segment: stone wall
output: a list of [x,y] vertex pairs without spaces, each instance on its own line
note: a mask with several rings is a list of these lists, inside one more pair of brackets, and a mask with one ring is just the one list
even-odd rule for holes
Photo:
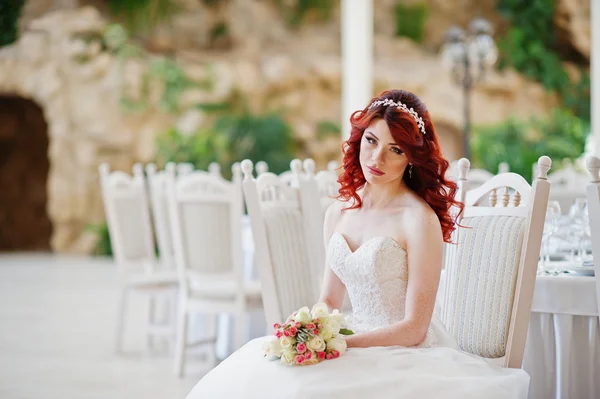
[[[98,188],[97,167],[102,162],[108,162],[113,169],[129,170],[135,161],[147,162],[153,158],[155,136],[174,124],[192,120],[201,121],[203,116],[190,117],[190,113],[166,114],[153,108],[137,113],[124,112],[119,106],[121,91],[139,85],[139,77],[144,65],[131,61],[123,66],[113,54],[73,40],[73,34],[83,31],[102,31],[108,22],[95,8],[65,8],[27,22],[18,43],[0,50],[0,92],[33,100],[42,108],[48,126],[50,170],[48,181],[48,213],[53,224],[52,249],[65,252],[88,252],[93,245],[94,235],[85,230],[85,225],[103,221],[103,210]],[[189,76],[202,77],[208,64],[213,66],[216,85],[212,93],[197,90],[184,93],[182,101],[184,107],[200,101],[224,99],[235,89],[251,98],[251,106],[258,110],[276,107],[287,110],[286,117],[307,151],[298,156],[312,156],[320,166],[339,153],[340,141],[334,137],[320,142],[316,136],[316,126],[321,120],[340,122],[341,68],[338,15],[332,24],[306,25],[292,31],[284,25],[268,2],[239,0],[229,0],[226,9],[208,15],[191,2],[187,14],[176,18],[172,30],[158,29],[147,41],[148,48],[172,53]],[[376,28],[375,41],[375,94],[387,88],[402,88],[415,92],[425,101],[434,119],[447,157],[453,159],[459,156],[462,121],[461,92],[453,83],[436,54],[405,39],[395,38]],[[475,124],[497,123],[514,114],[525,117],[546,113],[557,101],[538,85],[509,70],[502,73],[492,72],[473,92],[473,116]],[[229,44],[223,48],[208,48],[202,37],[202,18],[218,18],[233,21]],[[90,57],[85,63],[77,62],[73,56],[84,51]]]

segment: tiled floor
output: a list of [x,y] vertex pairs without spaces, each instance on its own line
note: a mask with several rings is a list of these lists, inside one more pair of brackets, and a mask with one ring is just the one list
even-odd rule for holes
[[114,350],[114,334],[116,318],[117,276],[115,266],[108,260],[48,255],[0,255],[0,399],[82,399],[91,398],[122,399],[171,399],[184,398],[203,372],[192,364],[184,379],[174,377],[171,357],[166,354],[143,354],[143,338],[142,329],[146,303],[144,297],[132,297],[125,339],[125,355],[117,356]]

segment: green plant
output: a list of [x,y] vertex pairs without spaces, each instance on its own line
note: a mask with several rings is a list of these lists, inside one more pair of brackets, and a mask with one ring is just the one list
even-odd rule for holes
[[207,129],[201,129],[192,135],[185,135],[175,129],[171,129],[157,139],[157,159],[158,163],[175,162],[192,162],[196,168],[206,170],[211,162],[219,162],[224,177],[230,177],[231,165],[235,162],[248,158],[254,162],[262,160],[267,162],[271,171],[279,173],[289,169],[289,164],[295,153],[295,146],[289,125],[278,115],[272,113],[264,114],[252,114],[247,111],[239,114],[224,114],[217,117],[212,127]]
[[422,42],[424,33],[424,27],[429,11],[428,5],[424,3],[423,4],[407,5],[398,2],[395,7],[395,32],[396,36],[405,37],[409,38],[416,42]]
[[174,0],[108,0],[109,10],[112,16],[122,21],[130,32],[139,33],[150,30],[155,26],[168,19],[176,12],[178,8]]
[[[157,152],[156,157],[159,163],[174,162],[189,162],[194,164],[197,169],[208,170],[208,165],[212,162],[218,162],[225,156],[221,155],[227,150],[223,137],[211,129],[202,129],[191,135],[187,135],[183,134],[173,127],[164,134],[157,138]],[[228,173],[228,169],[222,168],[224,174]]]
[[317,137],[319,140],[323,140],[327,138],[333,136],[338,138],[341,132],[341,128],[339,124],[332,121],[324,120],[318,122],[317,127]]
[[331,17],[334,6],[337,1],[331,0],[294,0],[290,1],[286,0],[276,0],[276,3],[280,9],[288,25],[293,26],[297,26],[303,22],[306,18],[310,16],[322,21],[328,21]]
[[100,41],[102,51],[108,51],[115,55],[120,61],[121,74],[126,62],[131,59],[138,59],[147,65],[141,79],[140,91],[134,96],[127,94],[125,88],[121,88],[120,104],[123,110],[134,112],[146,110],[150,107],[150,87],[156,82],[160,88],[160,97],[158,101],[157,108],[162,111],[172,113],[180,111],[179,100],[182,94],[188,89],[195,88],[210,90],[213,84],[213,76],[211,67],[207,67],[207,77],[202,80],[194,80],[188,77],[176,61],[172,58],[167,57],[159,58],[152,58],[143,48],[132,43],[127,29],[119,24],[110,24],[100,36],[96,33],[86,33],[75,36],[87,43],[95,40]]
[[18,23],[22,10],[24,4],[24,0],[5,0],[0,2],[0,47],[10,44],[16,41],[18,37]]
[[584,149],[586,135],[588,131],[587,123],[574,115],[571,111],[564,109],[555,109],[549,118],[531,118],[527,122],[513,117],[497,125],[477,128],[471,143],[473,154],[474,165],[494,172],[501,162],[508,162],[511,171],[520,174],[531,182],[532,174],[532,166],[541,155],[549,155],[553,160],[574,159],[580,156]]
[[563,65],[563,60],[557,51],[556,34],[554,23],[555,0],[500,0],[497,5],[498,9],[512,25],[505,35],[499,38],[498,45],[500,52],[499,68],[511,66],[531,79],[538,81],[549,91],[555,91],[559,94],[564,106],[570,109],[578,116],[589,122],[589,76],[583,72],[579,81],[572,82]]
[[267,162],[271,172],[280,173],[289,169],[289,164],[295,153],[294,143],[291,129],[281,116],[274,113],[256,115],[246,112],[238,115],[225,115],[218,117],[213,128],[224,137],[228,147],[221,162],[228,165],[247,158],[255,162],[262,160]]
[[[186,75],[179,65],[172,59],[165,58],[151,61],[149,65],[147,79],[159,79],[163,84],[163,88],[158,105],[159,109],[168,112],[175,112],[179,110],[179,97],[184,91],[190,88],[200,86],[201,84],[190,79]],[[144,87],[149,87],[146,79]]]
[[106,223],[102,223],[97,225],[88,225],[86,228],[87,231],[91,231],[97,235],[97,239],[93,253],[100,256],[111,256],[113,255],[111,243],[110,239],[110,235],[108,227]]

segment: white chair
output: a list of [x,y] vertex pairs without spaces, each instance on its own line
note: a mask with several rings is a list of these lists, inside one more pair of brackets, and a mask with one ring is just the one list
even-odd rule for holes
[[278,176],[267,172],[260,175],[255,180],[252,175],[253,167],[251,160],[244,160],[241,165],[244,175],[243,189],[251,225],[255,248],[255,255],[262,287],[262,295],[266,321],[269,327],[276,322],[281,322],[294,311],[303,306],[310,306],[318,300],[319,287],[314,274],[311,269],[309,251],[309,240],[306,216],[301,206],[299,188],[285,185]]
[[577,198],[584,198],[586,194],[585,188],[589,181],[590,180],[586,172],[577,170],[573,164],[568,159],[563,161],[563,168],[548,175],[548,180],[552,185],[550,193],[550,200],[554,200],[559,202],[562,214],[568,214],[570,208]]
[[512,173],[506,173],[493,177],[476,190],[468,191],[467,175],[470,161],[463,159],[459,161],[458,198],[466,205],[457,222],[460,226],[453,234],[453,242],[457,243],[446,247],[445,286],[442,313],[442,319],[462,350],[488,359],[505,367],[521,368],[534,288],[550,184],[547,180],[547,172],[552,164],[550,158],[544,156],[538,161],[540,173],[531,187],[522,176]]
[[117,351],[121,351],[125,324],[127,301],[130,291],[149,295],[150,301],[148,321],[146,332],[146,348],[151,347],[154,335],[161,335],[171,340],[174,336],[174,321],[167,311],[166,320],[160,324],[156,319],[156,300],[165,295],[173,297],[177,291],[178,281],[175,273],[165,272],[157,269],[154,243],[142,166],[138,164],[134,165],[134,177],[120,171],[111,172],[108,164],[102,164],[99,168],[102,195],[113,253],[119,273],[121,289],[118,314],[116,344]]
[[268,164],[264,161],[258,161],[256,164],[256,171],[257,177],[268,172],[269,171],[268,166]]
[[[492,178],[494,174],[484,169],[471,169],[469,172],[469,185],[472,189],[480,186]],[[458,161],[454,161],[450,163],[450,166],[447,172],[447,177],[451,180],[456,181],[459,177],[459,168]],[[503,170],[507,167],[505,166],[499,166],[499,174],[500,172],[500,167]]]
[[335,200],[335,199],[339,194],[340,185],[338,179],[338,175],[336,171],[338,164],[335,160],[329,162],[326,170],[321,170],[315,174],[315,170],[316,168],[314,160],[309,158],[303,162],[304,172],[316,182],[316,186],[318,191],[319,201],[321,205],[323,213],[323,218],[326,210]]
[[[157,171],[156,164],[150,163],[146,165],[146,171],[152,216],[157,244],[160,258],[159,265],[161,269],[175,271],[175,264],[173,252],[173,246],[169,213],[165,171]],[[176,165],[177,176],[183,176],[192,173],[207,173],[217,177],[221,177],[220,165],[216,162],[209,165],[208,172],[198,170],[194,171],[194,166],[190,163],[180,163]]]
[[146,171],[154,228],[158,249],[161,268],[169,270],[175,271],[175,265],[173,251],[173,245],[170,226],[166,181],[165,171],[157,171],[155,164],[147,164]]
[[178,163],[176,167],[177,173],[179,175],[185,175],[193,172],[194,170],[194,164],[190,163]]
[[[302,168],[302,163],[299,159],[295,159],[290,162],[290,170],[285,171],[278,175],[278,177],[285,185],[289,186],[293,186],[297,187],[298,183],[298,179],[299,175],[303,173]],[[268,164],[264,161],[258,161],[256,167],[257,177],[267,173],[269,173]]]
[[589,185],[587,187],[587,203],[589,220],[592,246],[592,254],[594,263],[598,308],[600,313],[600,158],[591,155],[587,160],[586,165],[591,177]]
[[186,349],[199,344],[213,344],[209,360],[214,360],[215,352],[216,331],[211,332],[215,335],[195,343],[189,343],[187,334],[189,317],[193,314],[212,315],[215,319],[220,314],[227,313],[235,315],[235,340],[236,349],[242,346],[245,325],[244,319],[248,310],[261,309],[261,290],[259,282],[244,282],[243,257],[241,235],[243,210],[239,165],[235,164],[233,172],[233,181],[229,182],[217,176],[203,172],[194,172],[176,179],[173,165],[167,165],[167,190],[169,197],[169,208],[175,258],[180,284],[175,361],[175,370],[178,376],[183,375]]

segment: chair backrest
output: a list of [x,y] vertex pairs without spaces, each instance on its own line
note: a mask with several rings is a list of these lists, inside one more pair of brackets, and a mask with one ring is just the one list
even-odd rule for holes
[[255,255],[259,270],[265,316],[268,323],[281,322],[295,310],[302,306],[309,306],[317,300],[319,288],[311,269],[309,251],[310,251],[306,216],[301,205],[299,188],[285,185],[277,175],[267,172],[259,175],[255,180],[252,175],[253,167],[251,160],[244,160],[241,165],[244,176],[243,189],[251,225],[255,248]]
[[[146,172],[148,183],[149,195],[155,234],[160,257],[161,259],[160,266],[164,268],[174,268],[175,262],[173,252],[173,244],[171,230],[171,224],[169,216],[166,175],[166,171],[157,171],[156,164],[150,163],[146,165]],[[207,172],[198,170],[194,171],[194,166],[190,163],[180,163],[175,166],[178,176],[184,176],[193,173],[199,174],[206,173],[218,177],[222,177],[219,163],[211,163]],[[241,177],[238,176],[238,185],[241,191]],[[239,164],[236,167],[239,172]]]
[[504,367],[521,368],[534,288],[550,186],[546,174],[552,164],[550,158],[544,156],[539,159],[540,174],[531,187],[523,177],[514,173],[506,173],[493,177],[479,188],[469,191],[467,176],[469,161],[463,158],[459,162],[459,198],[466,205],[458,220],[460,227],[454,232],[453,240],[456,244],[447,254],[445,284],[442,319],[462,350],[487,358],[504,358]]
[[329,162],[326,170],[321,170],[315,174],[315,168],[316,170],[315,162],[310,158],[305,160],[303,165],[306,175],[313,179],[315,181],[321,206],[323,213],[323,217],[326,210],[335,200],[335,199],[339,194],[340,185],[338,179],[338,175],[336,171],[338,164],[336,161]]
[[194,165],[195,164],[182,162],[183,163],[178,163],[176,166],[177,175],[182,176],[180,175],[185,175],[193,172],[194,170]]
[[111,172],[108,164],[104,163],[99,166],[100,182],[107,224],[109,231],[113,254],[121,272],[128,273],[138,271],[153,272],[155,264],[155,251],[151,221],[143,170],[141,164],[135,164],[133,168],[133,177],[122,171],[115,171]]
[[238,292],[242,295],[243,279],[243,255],[241,237],[243,209],[239,167],[236,163],[233,168],[234,180],[230,182],[220,177],[200,171],[177,177],[172,164],[167,164],[166,171],[167,193],[175,262],[183,288],[189,290],[194,288],[194,282],[215,276],[236,278],[240,286]]
[[[474,188],[479,187],[492,178],[494,174],[484,169],[471,169],[469,172],[469,187]],[[456,181],[459,177],[459,170],[458,161],[451,162],[447,173],[449,178]],[[506,168],[503,165],[502,168]]]
[[146,171],[154,228],[160,259],[160,263],[161,267],[170,268],[175,268],[175,262],[173,252],[173,244],[171,232],[171,227],[169,215],[166,175],[165,171],[157,171],[156,167],[153,163],[146,165]]
[[598,303],[598,311],[600,314],[600,158],[591,155],[586,161],[587,167],[591,177],[589,185],[587,187],[587,203],[591,237],[592,245],[592,253],[595,271],[596,289],[596,295]]

